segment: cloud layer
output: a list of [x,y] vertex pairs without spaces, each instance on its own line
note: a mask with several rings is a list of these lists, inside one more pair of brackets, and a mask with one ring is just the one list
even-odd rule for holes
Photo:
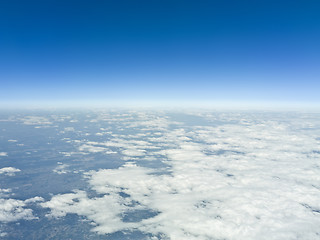
[[[41,203],[42,207],[51,209],[47,217],[62,217],[70,213],[84,216],[91,221],[94,226],[93,230],[101,234],[111,233],[124,230],[137,230],[154,235],[154,239],[246,239],[317,239],[320,234],[320,203],[319,126],[316,118],[308,115],[292,116],[286,114],[236,113],[218,114],[202,112],[189,114],[205,120],[208,124],[189,124],[179,123],[162,114],[134,113],[124,115],[102,115],[94,121],[117,122],[119,127],[117,133],[105,132],[100,136],[109,136],[109,141],[99,141],[78,140],[73,142],[78,151],[89,154],[119,152],[122,159],[128,161],[119,169],[106,169],[94,170],[84,173],[90,187],[98,196],[93,197],[83,190],[75,190],[69,193],[56,195],[49,201]],[[139,161],[160,161],[167,167],[156,168],[143,166]],[[134,133],[126,130],[136,129]]]

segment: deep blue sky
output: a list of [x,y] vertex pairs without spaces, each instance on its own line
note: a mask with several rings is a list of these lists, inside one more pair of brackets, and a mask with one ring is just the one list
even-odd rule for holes
[[238,0],[200,1],[169,1],[159,0],[139,1],[105,0],[75,1],[63,0],[19,1],[0,1],[0,102],[4,104],[15,102],[76,101],[80,99],[87,101],[218,101],[237,101],[257,102],[262,101],[320,103],[320,1],[302,1],[260,0],[244,1]]

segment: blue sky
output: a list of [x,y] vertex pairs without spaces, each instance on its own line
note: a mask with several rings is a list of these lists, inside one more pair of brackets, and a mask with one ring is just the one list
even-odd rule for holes
[[0,97],[1,105],[16,103],[73,102],[81,101],[88,102],[174,102],[259,102],[320,104],[320,11],[320,1],[227,1],[103,1],[52,1],[23,1],[13,0],[0,2]]

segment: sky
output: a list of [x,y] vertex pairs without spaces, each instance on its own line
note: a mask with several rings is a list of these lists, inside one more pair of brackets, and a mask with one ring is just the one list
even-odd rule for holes
[[284,103],[320,106],[320,2],[310,0],[298,1],[238,1],[227,0],[213,1],[176,1],[154,0],[144,1],[108,0],[75,1],[67,0],[26,1],[13,0],[0,2],[0,106],[7,106],[31,103],[39,104],[48,103],[105,103],[114,104],[122,102],[140,103],[161,102],[172,104],[176,102],[239,103],[273,103],[274,105]]

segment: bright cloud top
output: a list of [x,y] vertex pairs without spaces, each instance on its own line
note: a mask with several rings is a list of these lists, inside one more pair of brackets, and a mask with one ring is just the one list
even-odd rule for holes
[[8,156],[9,155],[5,152],[0,152],[0,157]]
[[43,201],[43,198],[39,197],[33,197],[35,198],[31,198],[24,201],[15,199],[4,199],[0,198],[0,222],[11,222],[21,220],[19,219],[30,220],[36,219],[38,218],[33,215],[33,210],[29,208],[25,208],[27,205],[33,203]]
[[[225,122],[216,126],[194,125],[186,125],[171,121],[165,117],[151,118],[143,114],[135,121],[126,115],[121,124],[123,128],[137,127],[137,134],[113,134],[111,140],[102,142],[76,141],[74,146],[80,151],[91,153],[102,152],[106,153],[112,149],[117,148],[126,162],[121,168],[93,170],[84,174],[91,189],[97,193],[97,197],[90,197],[85,190],[75,190],[69,193],[56,195],[49,201],[40,203],[42,207],[51,209],[47,217],[63,217],[71,213],[86,217],[96,226],[92,229],[101,234],[106,234],[124,230],[138,230],[152,235],[154,239],[276,239],[315,239],[319,236],[320,216],[320,197],[319,132],[317,122],[310,118],[279,118],[275,115],[243,114],[220,114],[202,113],[197,115],[208,121]],[[152,161],[159,158],[166,167],[160,168],[150,168],[139,165],[139,160]]]
[[69,165],[61,163],[61,162],[56,163],[59,165],[54,169],[53,168],[53,172],[54,172],[58,174],[65,174],[69,172],[71,172],[67,169],[69,166]]
[[12,167],[5,167],[0,169],[0,174],[4,174],[8,176],[14,176],[15,174],[16,173],[21,171],[22,170]]

